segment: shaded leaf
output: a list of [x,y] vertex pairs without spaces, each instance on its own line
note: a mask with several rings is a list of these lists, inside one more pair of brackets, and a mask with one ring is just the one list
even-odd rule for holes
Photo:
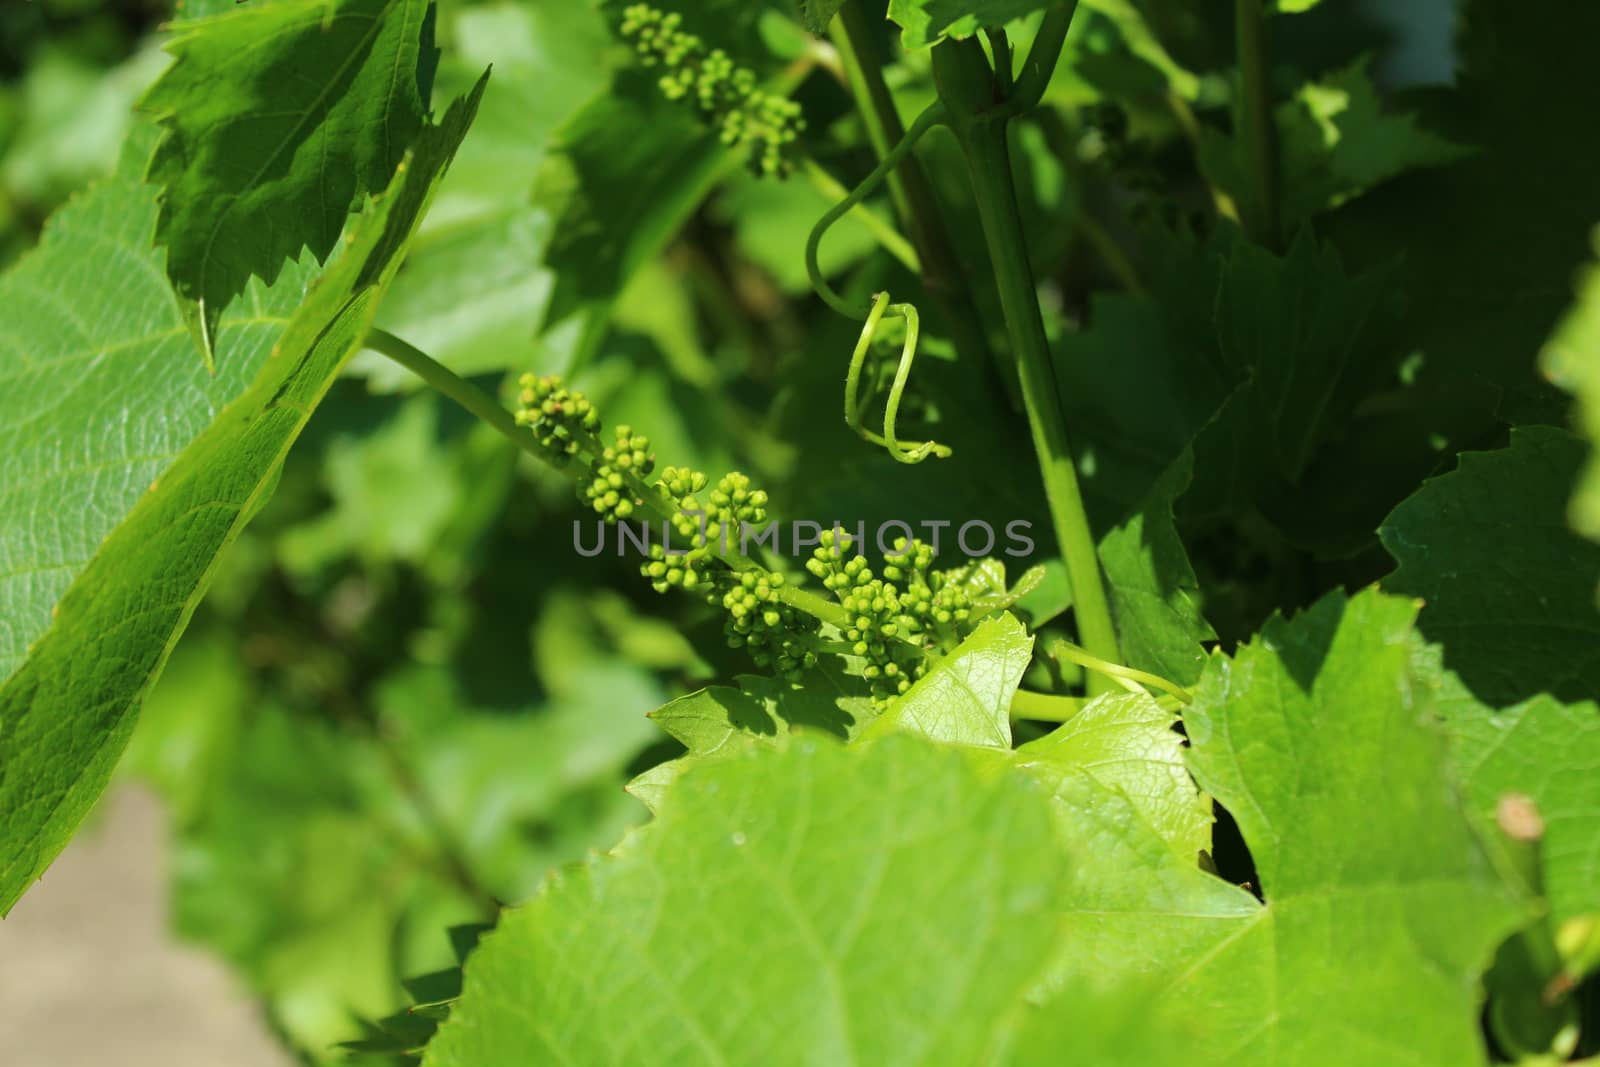
[[272,282],[284,264],[307,249],[320,261],[328,257],[359,198],[383,189],[424,125],[436,55],[432,49],[429,0],[282,0],[269,4],[248,4],[204,20],[180,23],[168,46],[175,62],[141,101],[164,127],[164,136],[150,164],[149,180],[163,189],[156,240],[169,248],[167,269],[188,318],[209,359],[222,311],[253,275]]
[[589,361],[602,343],[610,309],[635,271],[661,251],[679,227],[738,160],[696,123],[693,113],[664,98],[654,80],[636,71],[620,71],[609,92],[591,101],[558,134],[560,149],[540,177],[536,198],[553,209],[557,220],[543,261],[556,280],[542,328],[553,351],[546,359],[551,371],[568,371]]
[[1424,635],[1443,646],[1445,666],[1456,672],[1481,702],[1500,708],[1543,692],[1564,700],[1581,700],[1600,692],[1600,613],[1593,595],[1600,578],[1600,547],[1583,541],[1567,526],[1566,501],[1583,459],[1582,442],[1564,431],[1543,426],[1513,431],[1510,447],[1496,452],[1464,453],[1456,471],[1431,481],[1394,511],[1380,531],[1384,545],[1401,566],[1383,584],[1391,591],[1419,597],[1425,602],[1419,623]]
[[817,34],[825,34],[832,19],[847,0],[799,0],[805,24],[808,29]]
[[888,17],[902,27],[902,41],[907,49],[926,47],[945,37],[960,39],[970,37],[986,26],[998,26],[1049,7],[1061,5],[1065,0],[889,0]]
[[[1273,111],[1279,141],[1282,218],[1291,229],[1319,213],[1344,203],[1394,178],[1414,170],[1443,166],[1467,158],[1472,150],[1425,126],[1417,112],[1387,108],[1368,71],[1369,60],[1364,58],[1319,80],[1305,83]],[[1243,141],[1208,126],[1203,133],[1200,154],[1202,166],[1215,185],[1243,207],[1246,218],[1258,216]]]
[[843,676],[833,665],[823,665],[807,673],[802,686],[761,676],[739,676],[738,687],[712,686],[681,697],[650,713],[649,718],[687,749],[685,757],[653,767],[630,782],[627,790],[658,812],[669,787],[683,772],[702,761],[732,758],[755,745],[784,743],[794,731],[815,731],[849,739],[877,715],[861,681]]

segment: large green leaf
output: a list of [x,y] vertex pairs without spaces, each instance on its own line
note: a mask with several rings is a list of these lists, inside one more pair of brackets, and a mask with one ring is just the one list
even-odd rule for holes
[[1445,736],[1426,721],[1430,690],[1415,677],[1414,604],[1368,591],[1350,602],[1334,594],[1290,622],[1275,619],[1233,659],[1213,659],[1184,718],[1196,778],[1237,820],[1259,876],[1264,903],[1185,862],[1135,811],[1084,779],[1067,795],[1069,848],[1093,849],[1094,870],[1074,872],[1061,980],[1111,990],[1139,976],[1150,983],[1146,1024],[1182,1033],[1190,1061],[1270,1066],[1375,1063],[1458,1066],[1484,1062],[1475,986],[1498,940],[1525,915],[1477,837],[1452,785]]
[[1481,701],[1499,708],[1543,692],[1565,700],[1587,699],[1600,692],[1600,613],[1593,594],[1600,577],[1600,548],[1577,537],[1567,525],[1567,498],[1585,456],[1582,442],[1564,431],[1544,426],[1513,431],[1510,447],[1496,452],[1462,454],[1458,470],[1430,482],[1395,510],[1381,530],[1382,541],[1401,566],[1384,584],[1391,591],[1420,597],[1426,602],[1419,621],[1424,634],[1444,647],[1444,664],[1456,672]]
[[1051,919],[1066,864],[1044,793],[1024,778],[978,773],[979,753],[940,750],[919,739],[897,736],[849,748],[814,738],[698,767],[676,784],[673,804],[613,855],[553,880],[538,899],[506,916],[466,965],[465,993],[427,1052],[431,1067],[542,1062],[641,1064],[978,1064],[1013,1025],[1022,997],[1049,956]]
[[[254,289],[227,320],[226,361],[213,378],[190,355],[192,348],[161,274],[161,255],[149,245],[156,213],[154,192],[140,182],[154,137],[142,128],[129,143],[117,173],[50,219],[40,247],[0,278],[0,453],[0,573],[0,681],[17,669],[32,644],[49,628],[53,607],[114,528],[220,409],[247,387],[302,296],[310,271],[296,268],[270,290]],[[107,290],[101,271],[112,270],[118,282]]]
[[[0,691],[0,807],[7,815],[0,847],[0,908],[8,908],[59,851],[103,788],[132,728],[136,703],[156,675],[214,573],[217,558],[269,496],[284,456],[348,356],[359,346],[433,188],[472,119],[479,91],[453,106],[441,125],[426,131],[388,191],[367,210],[344,252],[308,296],[273,347],[274,357],[249,390],[219,412],[97,546],[88,546],[92,557],[52,609],[52,623]],[[98,264],[106,246],[93,226],[61,235],[91,251],[66,246],[77,265],[60,272],[49,289],[34,286],[35,302],[55,304],[82,328],[42,350],[67,355],[76,347],[104,348],[101,358],[129,358],[117,379],[137,382],[150,355],[140,313],[106,301]],[[65,443],[74,436],[117,436],[153,401],[109,384],[102,397],[84,395],[74,384],[56,377],[33,393],[30,411],[63,404],[59,447],[43,470],[71,473],[81,467]],[[21,483],[18,508],[44,523],[64,506],[49,479]],[[125,209],[140,210],[136,184],[118,184],[86,219],[125,211],[114,190],[135,191]],[[38,534],[17,535],[16,568],[32,567]],[[80,308],[96,308],[101,325],[91,328]],[[124,486],[129,476],[126,458],[118,461]],[[19,348],[16,357],[24,366],[34,355]]]
[[156,239],[169,248],[167,271],[209,358],[222,310],[253,276],[272,281],[284,263],[308,249],[321,261],[333,250],[350,212],[363,196],[383,189],[424,124],[437,56],[432,47],[430,0],[282,0],[269,4],[240,5],[228,13],[179,25],[168,47],[176,61],[142,100],[166,129],[148,174],[164,191]]

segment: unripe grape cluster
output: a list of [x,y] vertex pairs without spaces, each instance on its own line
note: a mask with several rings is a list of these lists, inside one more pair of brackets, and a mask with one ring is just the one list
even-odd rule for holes
[[644,3],[625,8],[620,28],[644,66],[665,68],[657,84],[670,100],[690,100],[705,119],[717,128],[720,139],[729,147],[750,149],[752,169],[762,175],[786,176],[793,168],[788,155],[805,126],[799,105],[789,98],[761,91],[755,72],[736,64],[722,48],[708,49],[702,39],[681,29],[682,15],[662,11]]
[[[670,508],[671,546],[654,540],[640,571],[658,593],[676,588],[695,592],[724,612],[724,632],[731,647],[746,649],[754,663],[794,683],[817,662],[820,622],[786,601],[786,578],[745,558],[747,530],[763,532],[768,522],[768,495],[741,472],[729,472],[714,483],[704,472],[669,465],[650,483],[656,464],[648,438],[624,424],[614,427],[610,445],[602,445],[600,416],[589,399],[554,376],[522,376],[515,421],[528,428],[558,463],[577,457],[587,465],[587,477],[578,480],[578,494],[596,513],[611,522],[633,518],[648,501],[659,514]],[[951,650],[968,631],[974,607],[961,570],[934,571],[935,550],[922,542],[901,538],[894,543],[878,575],[855,549],[854,538],[840,530],[825,531],[806,566],[835,598],[847,617],[840,631],[846,653],[857,658],[875,699],[883,703],[907,691],[926,671],[930,655]]]
[[725,611],[724,632],[731,647],[746,649],[755,665],[797,683],[803,671],[817,663],[811,646],[818,626],[815,620],[782,602],[783,575],[756,567],[724,569],[707,566],[713,556],[743,560],[744,527],[761,528],[768,520],[766,492],[751,487],[750,478],[739,472],[728,473],[713,485],[703,472],[677,467],[665,467],[655,485],[677,506],[671,523],[678,539],[670,553],[661,543],[650,546],[650,558],[640,569],[659,593],[674,588],[701,591],[708,603]]
[[676,540],[671,554],[660,544],[651,545],[650,559],[640,569],[659,593],[671,587],[696,588],[705,576],[700,565],[714,552],[736,554],[743,549],[744,526],[758,528],[766,525],[768,496],[764,491],[751,488],[749,477],[736,471],[723,476],[702,500],[701,495],[711,483],[703,472],[677,467],[666,467],[655,484],[675,505],[671,521]]
[[743,571],[736,576],[719,600],[727,614],[724,629],[730,647],[746,648],[754,664],[798,684],[804,670],[816,665],[816,654],[808,645],[817,628],[815,621],[783,603],[779,592],[785,581],[783,574],[760,571]]
[[970,618],[971,600],[964,588],[948,574],[931,570],[935,552],[921,541],[897,540],[881,577],[875,576],[865,557],[852,553],[855,540],[843,531],[826,531],[805,567],[832,592],[851,620],[843,635],[851,654],[864,660],[863,675],[881,701],[905,693],[927,670],[926,652],[951,647]]
[[580,451],[585,440],[594,436],[601,428],[600,416],[592,403],[580,392],[566,388],[560,376],[539,376],[524,374],[519,380],[518,409],[515,414],[515,420],[533,431],[540,445],[550,451],[554,462],[564,464]]
[[605,521],[614,522],[631,517],[642,503],[631,487],[630,477],[646,477],[654,470],[655,456],[649,450],[649,439],[643,435],[634,433],[630,426],[623,424],[614,429],[615,444],[603,449],[591,468],[592,476],[588,483],[580,485],[579,494]]

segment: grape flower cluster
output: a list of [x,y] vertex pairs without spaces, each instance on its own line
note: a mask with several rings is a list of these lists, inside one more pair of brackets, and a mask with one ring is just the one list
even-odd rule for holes
[[[804,670],[815,665],[816,621],[781,601],[784,575],[742,563],[746,530],[763,528],[768,520],[766,492],[752,488],[748,476],[735,471],[724,476],[713,486],[704,472],[668,466],[656,484],[675,506],[671,524],[677,539],[672,548],[653,543],[641,571],[659,593],[675,587],[701,591],[709,603],[725,610],[724,632],[731,647],[745,648],[756,665],[796,683]],[[727,567],[711,566],[713,557],[729,562]]]
[[740,472],[730,472],[713,483],[704,472],[668,465],[651,481],[656,466],[649,440],[626,424],[613,427],[611,444],[602,444],[600,415],[591,401],[556,377],[522,376],[516,417],[560,463],[577,459],[588,471],[578,482],[578,496],[609,523],[631,518],[649,503],[668,518],[671,541],[652,540],[640,572],[658,593],[679,589],[695,592],[724,613],[724,633],[731,647],[745,648],[755,664],[793,682],[816,663],[819,648],[855,657],[876,701],[885,702],[907,691],[926,671],[930,657],[952,649],[966,633],[974,614],[974,600],[960,569],[935,571],[935,550],[921,541],[898,538],[877,575],[856,548],[855,538],[840,529],[824,531],[805,568],[831,593],[847,618],[838,632],[843,644],[823,643],[820,621],[785,600],[787,578],[745,557],[748,535],[767,527],[769,497]]
[[875,575],[864,556],[851,553],[856,540],[842,530],[824,531],[806,567],[834,595],[851,620],[842,635],[851,653],[865,662],[862,672],[880,701],[905,693],[927,670],[928,653],[953,648],[971,617],[972,599],[955,572],[931,570],[935,551],[924,542],[897,538],[879,577]]
[[715,127],[725,146],[750,150],[752,170],[761,175],[785,177],[793,169],[789,153],[805,126],[799,105],[786,97],[762,91],[754,72],[737,64],[722,48],[708,48],[700,37],[682,30],[682,17],[644,4],[633,4],[624,10],[620,28],[644,66],[664,68],[658,83],[667,99],[691,101],[702,116]]
[[582,393],[567,389],[559,377],[524,374],[519,380],[518,408],[515,415],[516,422],[532,429],[540,445],[551,452],[552,461],[563,466],[581,451],[585,440],[592,437],[601,429],[601,420],[595,407]]

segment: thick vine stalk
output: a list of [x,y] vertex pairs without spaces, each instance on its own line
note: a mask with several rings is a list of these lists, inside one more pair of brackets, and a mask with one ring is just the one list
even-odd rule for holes
[[[1061,24],[1031,49],[1014,100],[1000,98],[983,48],[975,41],[945,41],[934,49],[934,72],[949,123],[966,157],[1008,331],[1018,365],[1032,439],[1038,457],[1053,527],[1067,566],[1074,596],[1074,612],[1083,646],[1096,658],[1115,664],[1122,659],[1070,445],[1014,183],[1005,125],[1020,105],[1042,93],[1056,57],[1040,57],[1039,50],[1053,41],[1057,54],[1067,28]],[[1110,687],[1103,675],[1091,675],[1088,682],[1091,695]]]

